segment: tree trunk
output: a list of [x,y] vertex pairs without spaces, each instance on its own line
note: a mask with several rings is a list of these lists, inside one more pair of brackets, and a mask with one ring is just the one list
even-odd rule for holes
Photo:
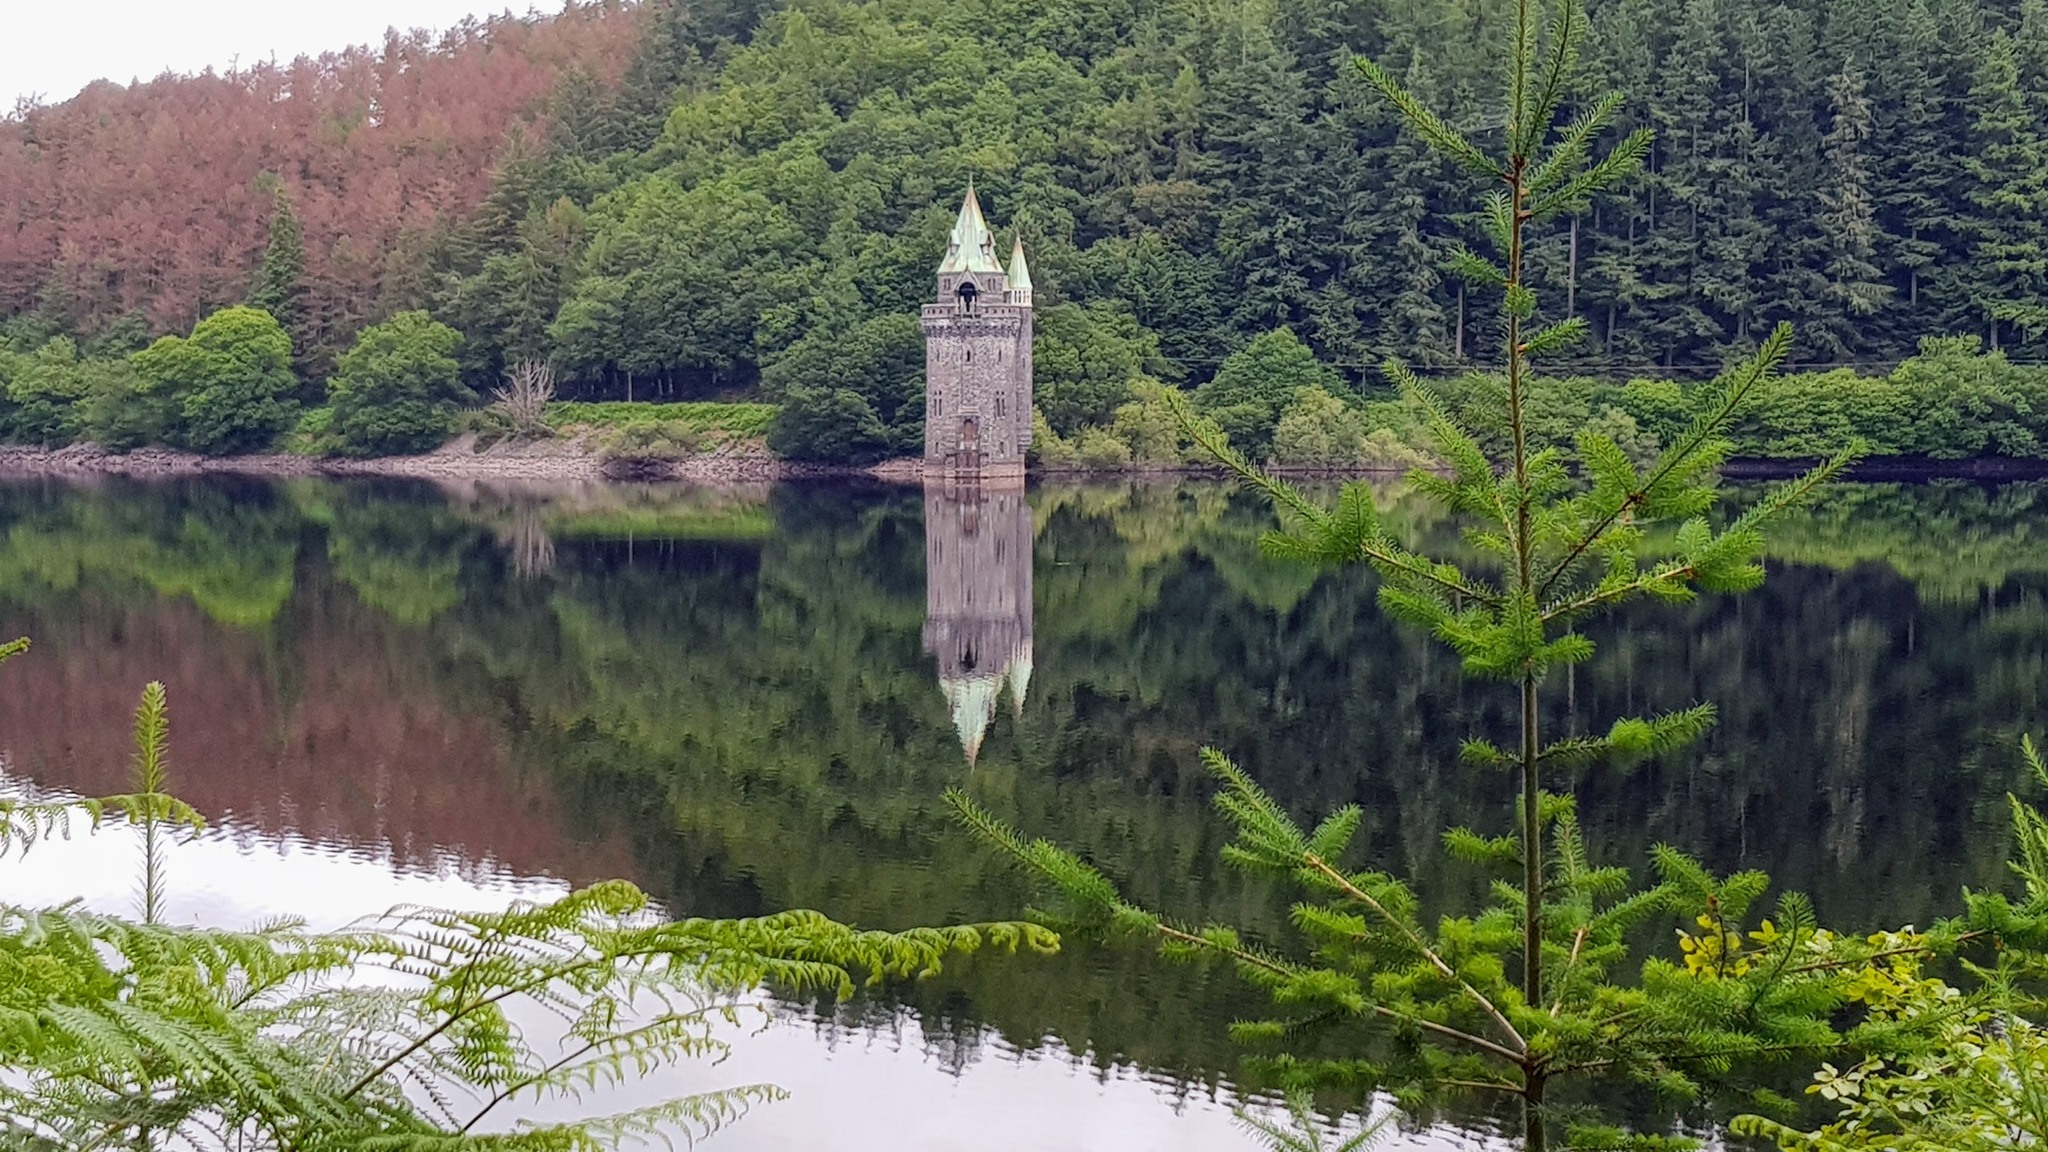
[[1546,1152],[1547,1135],[1542,1114],[1545,1083],[1545,1077],[1541,1072],[1530,1073],[1525,1071],[1525,1087],[1523,1093],[1524,1152]]
[[1576,316],[1576,305],[1579,231],[1578,217],[1574,216],[1570,222],[1568,261],[1567,298],[1567,318]]

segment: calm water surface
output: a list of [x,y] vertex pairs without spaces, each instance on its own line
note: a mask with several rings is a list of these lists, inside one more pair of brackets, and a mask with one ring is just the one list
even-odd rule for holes
[[[1454,659],[1376,612],[1366,573],[1308,574],[1262,561],[1255,545],[1269,518],[1222,487],[1141,485],[963,497],[896,489],[435,486],[210,480],[0,486],[0,635],[30,634],[36,647],[0,672],[0,751],[14,783],[95,794],[123,788],[129,711],[147,679],[169,685],[177,787],[216,827],[173,859],[176,914],[233,925],[285,910],[333,924],[399,901],[488,905],[613,875],[634,878],[675,914],[738,916],[802,905],[875,928],[1016,915],[1029,896],[1018,878],[950,823],[940,793],[957,783],[1019,825],[1082,849],[1149,905],[1283,935],[1284,901],[1220,868],[1196,750],[1219,745],[1303,815],[1354,800],[1368,811],[1360,853],[1447,902],[1481,891],[1482,878],[1441,862],[1437,833],[1454,822],[1507,831],[1502,782],[1456,764],[1460,739],[1510,731],[1512,700],[1459,678]],[[1550,692],[1550,729],[1604,730],[1616,716],[1713,700],[1722,711],[1714,736],[1681,759],[1578,780],[1583,819],[1604,858],[1639,863],[1659,840],[1699,853],[1717,868],[1760,867],[1815,897],[1824,919],[1856,928],[1931,920],[1954,909],[1959,888],[2003,883],[2004,793],[2024,785],[2017,736],[2048,731],[2048,488],[1846,485],[1780,532],[1770,582],[1757,594],[1626,613],[1598,627],[1599,655]],[[984,1148],[1242,1148],[1227,1113],[1242,1081],[1223,1024],[1260,1006],[1234,979],[1122,951],[1075,948],[1055,959],[965,962],[935,981],[837,1007],[789,1003],[723,1067],[685,1070],[663,1092],[769,1078],[796,1094],[716,1138],[726,1149],[954,1147],[965,1130]],[[73,842],[0,864],[9,900],[130,899],[127,854]],[[1396,487],[1383,494],[1397,518],[1445,549],[1457,536]],[[1485,1116],[1410,1134],[1412,1147],[1469,1147],[1484,1140]]]

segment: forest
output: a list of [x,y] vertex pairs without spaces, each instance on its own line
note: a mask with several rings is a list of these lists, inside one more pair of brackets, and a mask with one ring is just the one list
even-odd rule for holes
[[[1261,340],[1298,339],[1315,358],[1309,381],[1350,402],[1382,395],[1375,365],[1392,352],[1444,374],[1491,363],[1491,331],[1443,265],[1458,246],[1479,241],[1478,203],[1361,85],[1351,54],[1377,59],[1432,104],[1481,132],[1493,85],[1485,44],[1510,6],[1495,0],[984,2],[918,0],[575,3],[557,15],[490,21],[309,60],[86,91],[63,103],[23,107],[0,125],[0,296],[10,397],[36,354],[104,365],[69,382],[70,422],[8,417],[10,439],[105,438],[138,389],[118,360],[236,303],[271,311],[290,340],[290,373],[264,394],[317,408],[365,327],[419,310],[460,338],[451,354],[473,399],[520,359],[551,362],[567,399],[760,399],[821,407],[841,435],[786,450],[847,457],[902,452],[921,436],[922,354],[915,314],[960,191],[973,178],[1000,229],[1024,237],[1040,281],[1038,406],[1060,438],[1109,429],[1151,383],[1199,390]],[[1553,314],[1586,318],[1589,338],[1545,371],[1603,381],[1699,381],[1782,320],[1796,325],[1795,367],[1849,369],[1818,389],[1861,411],[1857,380],[1881,380],[1935,336],[2002,358],[1936,399],[1970,423],[1988,405],[2026,425],[2048,386],[2031,370],[2048,346],[2048,5],[2036,0],[1600,1],[1590,4],[1584,93],[1614,83],[1628,95],[1610,134],[1656,130],[1642,174],[1530,240],[1529,267]],[[2043,430],[1973,429],[1935,455],[2032,455]],[[1301,375],[1232,433],[1265,448]],[[1143,436],[1095,434],[1095,461],[1145,454]],[[1789,455],[1796,428],[1764,430],[1745,451]],[[1327,403],[1311,442],[1356,437]],[[208,449],[210,436],[170,429],[152,437]],[[253,422],[261,439],[290,425],[280,411]]]

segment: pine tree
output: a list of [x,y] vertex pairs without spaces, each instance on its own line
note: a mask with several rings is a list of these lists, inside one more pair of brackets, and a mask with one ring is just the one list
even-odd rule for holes
[[1218,247],[1234,295],[1233,328],[1246,333],[1304,324],[1309,299],[1324,274],[1314,258],[1314,237],[1326,216],[1320,202],[1328,191],[1317,175],[1308,120],[1311,101],[1293,63],[1262,26],[1251,23],[1238,30],[1243,39],[1237,58],[1212,85],[1221,112],[1208,134],[1235,177],[1224,200]]
[[[1449,1091],[1499,1093],[1520,1101],[1527,1152],[1548,1147],[1552,1082],[1602,1073],[1686,1093],[1734,1062],[1785,1050],[1834,1051],[1852,1039],[1830,1022],[1879,944],[1818,931],[1808,902],[1788,893],[1759,924],[1755,910],[1769,879],[1753,871],[1720,878],[1668,847],[1653,853],[1660,883],[1632,892],[1629,869],[1600,863],[1577,823],[1567,774],[1591,764],[1625,766],[1673,752],[1709,728],[1712,706],[1617,722],[1606,735],[1543,739],[1539,696],[1551,675],[1588,660],[1594,645],[1578,628],[1589,618],[1636,597],[1672,600],[1752,588],[1763,578],[1761,527],[1847,465],[1848,453],[1777,489],[1716,531],[1707,518],[1729,427],[1740,412],[1768,391],[1792,339],[1782,324],[1749,359],[1700,393],[1695,417],[1644,467],[1601,431],[1583,431],[1572,453],[1532,444],[1531,364],[1585,337],[1583,317],[1543,324],[1526,257],[1532,237],[1633,175],[1651,145],[1645,130],[1596,151],[1621,102],[1611,93],[1560,124],[1587,25],[1578,0],[1561,0],[1548,21],[1518,2],[1505,42],[1497,150],[1489,152],[1416,98],[1385,68],[1361,58],[1359,69],[1413,132],[1485,190],[1483,217],[1491,255],[1460,251],[1452,267],[1499,308],[1499,360],[1480,402],[1459,409],[1396,360],[1386,372],[1425,416],[1450,474],[1416,473],[1410,481],[1469,523],[1467,536],[1488,558],[1480,567],[1413,552],[1381,518],[1370,486],[1349,484],[1329,508],[1249,464],[1212,425],[1182,404],[1186,434],[1275,504],[1286,528],[1265,540],[1271,556],[1316,565],[1366,564],[1380,575],[1380,610],[1425,629],[1460,655],[1467,675],[1514,688],[1513,742],[1468,741],[1462,759],[1512,779],[1516,835],[1492,838],[1454,828],[1443,837],[1452,856],[1498,871],[1491,903],[1476,913],[1425,917],[1412,887],[1384,871],[1350,871],[1342,863],[1364,814],[1345,807],[1312,827],[1299,824],[1240,767],[1213,750],[1203,756],[1222,788],[1216,805],[1236,829],[1226,860],[1301,888],[1292,918],[1308,944],[1305,956],[1248,941],[1233,928],[1181,924],[1127,901],[1098,869],[1044,840],[1027,841],[957,790],[950,799],[967,823],[1038,876],[1061,902],[1054,912],[1079,928],[1151,938],[1170,956],[1223,956],[1271,995],[1282,1018],[1236,1025],[1239,1039],[1276,1046],[1289,1086],[1389,1087],[1409,1095]],[[1614,982],[1633,930],[1658,913],[1681,917],[1681,963],[1649,959],[1636,986]],[[1373,1060],[1315,1045],[1368,1022],[1389,1033]],[[1572,1142],[1617,1149],[1638,1143],[1608,1130]],[[1658,523],[1676,528],[1654,551],[1643,546]],[[1915,950],[1947,943],[1915,937]]]
[[1943,291],[1942,265],[1946,254],[1963,249],[1963,192],[1958,179],[1962,169],[1951,153],[1952,141],[1964,135],[1957,114],[1960,101],[1950,96],[1951,72],[1967,73],[1953,47],[1960,31],[1939,19],[1929,0],[1912,0],[1902,8],[1864,26],[1888,33],[1868,59],[1884,63],[1871,73],[1874,93],[1872,139],[1864,154],[1872,164],[1872,198],[1877,209],[1876,255],[1893,289],[1893,301],[1881,318],[1891,334],[1891,353],[1909,351],[1921,335],[1951,330],[1957,318]]
[[[1639,246],[1648,236],[1656,193],[1656,180],[1650,176],[1592,204],[1580,242],[1581,266],[1576,314],[1586,315],[1593,322],[1593,356],[1603,361],[1647,359],[1651,349],[1642,339],[1648,300]],[[1589,38],[1590,72],[1610,79],[1622,91],[1647,94],[1658,89],[1652,78],[1658,62],[1654,41],[1668,19],[1665,7],[1654,0],[1625,0],[1602,8]],[[1617,130],[1630,131],[1645,125],[1645,112],[1638,104],[1617,113]]]
[[1824,265],[1825,239],[1815,225],[1822,212],[1819,193],[1825,178],[1822,156],[1823,125],[1818,113],[1825,107],[1826,69],[1820,64],[1814,10],[1779,5],[1739,18],[1742,69],[1753,81],[1744,103],[1753,141],[1744,154],[1742,177],[1762,229],[1751,266],[1759,297],[1750,316],[1733,331],[1728,353],[1737,356],[1775,323],[1791,322],[1814,344],[1829,347],[1807,330],[1815,321],[1834,312]]
[[[2035,106],[2039,97],[2023,81],[2021,41],[2002,29],[1994,32],[1970,95],[1977,152],[1966,161],[1971,181],[1970,199],[1978,212],[1972,223],[1972,259],[1962,278],[1993,351],[2017,334],[2021,340],[2048,330],[2048,136]],[[2028,10],[2038,12],[2039,5],[2030,0]]]
[[[1445,176],[1442,160],[1402,132],[1375,156],[1378,175],[1370,245],[1377,257],[1374,277],[1385,296],[1372,344],[1376,359],[1403,348],[1421,364],[1450,364],[1455,358],[1454,335],[1447,309],[1440,243],[1432,233],[1432,192],[1442,184]],[[1403,81],[1414,91],[1428,91],[1428,81],[1418,57],[1412,60]]]
[[248,296],[249,305],[266,311],[299,341],[304,315],[304,252],[302,228],[285,189],[280,183],[273,188],[274,208],[269,227],[269,238],[262,262]]
[[1665,366],[1711,360],[1724,332],[1717,308],[1710,308],[1708,269],[1716,208],[1711,196],[1712,171],[1720,141],[1719,119],[1726,114],[1727,95],[1722,90],[1717,66],[1726,50],[1717,26],[1716,0],[1687,0],[1673,45],[1662,61],[1665,81],[1648,108],[1648,121],[1657,132],[1645,194],[1643,234],[1633,247],[1644,315],[1640,338]]
[[1875,260],[1879,239],[1875,208],[1868,193],[1869,175],[1865,144],[1872,130],[1870,105],[1865,95],[1862,74],[1851,64],[1829,82],[1832,119],[1823,147],[1827,173],[1818,195],[1823,209],[1818,221],[1826,253],[1823,268],[1829,284],[1828,307],[1818,313],[1824,322],[1810,326],[1816,340],[1833,356],[1845,359],[1853,355],[1862,342],[1857,334],[1863,320],[1876,314],[1891,296]]

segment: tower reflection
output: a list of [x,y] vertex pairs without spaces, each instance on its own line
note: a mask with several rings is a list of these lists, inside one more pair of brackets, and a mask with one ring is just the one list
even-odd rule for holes
[[927,485],[924,498],[927,554],[927,617],[923,633],[924,651],[937,658],[940,685],[948,701],[962,748],[970,764],[976,760],[1006,684],[1014,711],[1021,713],[1033,667],[1033,516],[1021,490],[986,490],[975,484]]

